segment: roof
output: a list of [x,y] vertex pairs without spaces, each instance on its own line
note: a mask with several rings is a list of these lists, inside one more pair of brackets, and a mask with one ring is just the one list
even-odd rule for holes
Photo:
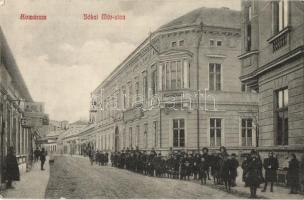
[[240,11],[230,9],[225,7],[219,8],[210,8],[202,7],[197,9],[196,9],[182,16],[177,18],[162,26],[157,30],[159,30],[176,28],[185,26],[194,25],[198,25],[203,22],[203,25],[220,27],[233,28],[240,28]]
[[86,121],[85,121],[80,120],[76,121],[70,124],[75,125],[88,125],[88,122]]
[[[232,10],[228,8],[224,7],[220,8],[211,8],[201,7],[173,20],[170,22],[162,26],[154,32],[153,31],[152,37],[159,33],[163,31],[177,28],[181,28],[187,26],[199,25],[201,22],[206,26],[210,26],[228,28],[233,28],[240,29],[240,24],[241,12],[236,10]],[[144,47],[151,38],[147,37],[144,41],[129,54],[110,74],[93,90],[93,93],[98,91],[100,87],[101,87],[112,79],[115,74],[119,72],[119,70],[123,68],[132,58],[135,55],[140,51],[142,47]]]
[[24,80],[19,69],[15,60],[13,56],[10,48],[8,44],[1,28],[0,26],[0,54],[2,54],[4,59],[6,59],[2,62],[5,62],[4,66],[14,81],[15,84],[18,89],[18,91],[25,100],[29,101],[33,101],[33,100],[26,85]]

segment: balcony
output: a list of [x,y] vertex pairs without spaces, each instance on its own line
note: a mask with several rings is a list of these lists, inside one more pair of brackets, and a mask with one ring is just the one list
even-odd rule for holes
[[288,36],[291,29],[289,28],[291,27],[287,27],[281,31],[280,32],[269,39],[267,40],[271,45],[272,43],[272,48],[273,52],[275,52],[281,49],[286,46],[287,46],[288,42]]

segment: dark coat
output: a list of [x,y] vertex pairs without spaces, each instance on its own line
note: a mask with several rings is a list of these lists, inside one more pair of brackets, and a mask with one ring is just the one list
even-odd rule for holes
[[20,176],[19,169],[16,156],[12,154],[8,154],[6,157],[4,169],[5,171],[5,179],[8,180],[18,181],[20,180]]
[[288,184],[291,186],[298,186],[299,182],[299,161],[297,159],[293,159],[289,162],[289,166],[288,170],[287,175]]
[[239,165],[239,163],[236,159],[232,158],[230,161],[230,167],[231,177],[233,178],[237,177],[237,169]]
[[46,159],[46,151],[41,151],[40,155],[40,159],[43,163]]
[[245,177],[248,170],[249,160],[249,159],[245,160],[244,160],[241,167],[242,167],[243,171],[242,180],[245,181],[245,178],[247,177]]
[[278,161],[275,157],[269,157],[271,158],[266,158],[265,157],[263,166],[265,170],[265,180],[268,181],[276,181],[277,177]]
[[253,160],[253,159],[249,161],[246,175],[245,176],[245,181],[248,186],[255,186],[257,187],[260,183],[261,185],[262,179],[259,171],[260,165],[260,163],[258,159]]

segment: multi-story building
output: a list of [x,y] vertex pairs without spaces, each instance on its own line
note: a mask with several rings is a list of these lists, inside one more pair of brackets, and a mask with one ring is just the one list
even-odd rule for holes
[[[42,118],[35,118],[36,113],[42,116],[42,104],[36,105],[33,101],[17,65],[0,26],[0,160],[1,166],[0,170],[1,186],[3,182],[3,171],[2,169],[4,160],[7,153],[7,149],[11,146],[13,146],[16,152],[16,156],[18,160],[20,171],[23,172],[31,165],[31,152],[35,144],[39,132],[37,128],[41,123],[42,126]],[[29,124],[27,119],[30,119],[34,124]]]
[[304,5],[303,1],[291,1],[285,0],[269,1],[247,0],[242,2],[242,15],[241,19],[242,41],[242,52],[239,57],[242,64],[241,81],[252,89],[259,93],[259,115],[258,119],[259,133],[259,148],[262,152],[275,151],[279,158],[285,158],[287,154],[293,152],[298,153],[304,151],[304,33]]
[[96,149],[117,151],[128,148],[137,148],[148,150],[152,148],[165,153],[170,149],[195,150],[205,147],[216,149],[223,145],[230,149],[239,150],[248,150],[256,146],[257,97],[256,93],[251,91],[239,81],[241,67],[237,57],[240,53],[241,34],[240,25],[240,12],[224,8],[206,8],[202,7],[186,14],[162,26],[143,41],[92,93],[90,120],[94,125],[87,134],[94,133],[96,138]]

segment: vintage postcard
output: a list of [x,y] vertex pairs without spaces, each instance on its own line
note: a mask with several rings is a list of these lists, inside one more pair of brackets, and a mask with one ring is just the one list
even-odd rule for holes
[[0,198],[29,199],[241,199],[255,198],[276,199],[304,199],[304,0],[89,0],[0,0]]

